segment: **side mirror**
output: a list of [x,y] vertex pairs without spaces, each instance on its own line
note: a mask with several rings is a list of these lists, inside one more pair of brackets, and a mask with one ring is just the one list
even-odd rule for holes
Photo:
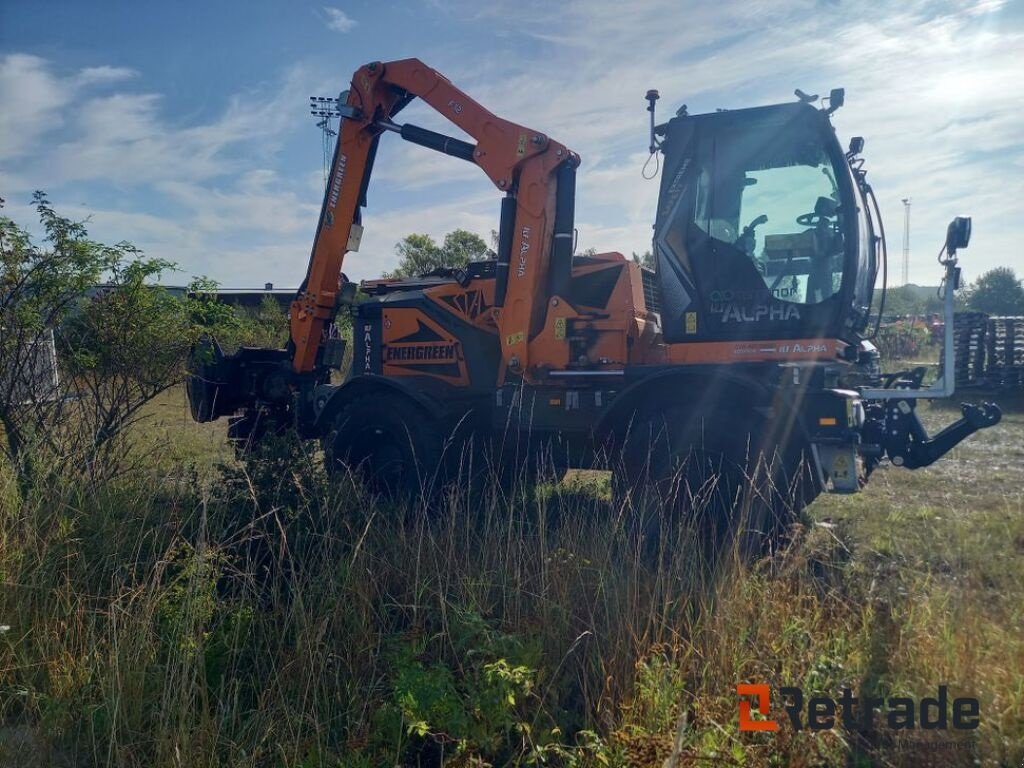
[[849,143],[848,155],[852,156],[856,156],[862,153],[864,148],[865,142],[863,137],[858,136],[852,137]]
[[970,241],[972,225],[970,217],[956,217],[948,224],[945,247],[948,256],[954,256],[958,250],[967,247]]
[[829,116],[845,104],[845,90],[842,88],[831,89],[829,96],[829,106],[827,111]]

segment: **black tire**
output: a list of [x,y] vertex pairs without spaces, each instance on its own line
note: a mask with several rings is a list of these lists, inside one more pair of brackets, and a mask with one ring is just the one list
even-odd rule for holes
[[613,473],[613,491],[620,502],[629,501],[638,507],[655,505],[661,515],[648,515],[644,522],[644,534],[655,546],[665,526],[691,525],[713,558],[730,546],[747,562],[778,547],[804,507],[818,494],[807,467],[803,443],[790,439],[782,450],[775,441],[766,441],[766,424],[753,413],[737,418],[699,417],[681,407],[669,407],[662,412],[638,416],[620,441],[621,452]]
[[340,408],[322,442],[328,467],[332,472],[349,471],[356,473],[371,492],[393,499],[432,498],[440,491],[444,477],[442,469],[443,442],[440,425],[434,417],[418,404],[398,393],[382,392],[358,396]]

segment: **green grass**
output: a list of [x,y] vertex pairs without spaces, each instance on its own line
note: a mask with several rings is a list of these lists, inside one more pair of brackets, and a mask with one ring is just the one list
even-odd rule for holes
[[[727,557],[709,572],[693,529],[667,526],[657,557],[643,549],[640,517],[658,510],[614,505],[603,473],[575,473],[532,494],[505,495],[495,486],[470,493],[454,490],[442,509],[396,509],[364,496],[350,481],[327,482],[318,457],[292,447],[241,466],[231,459],[221,425],[192,425],[179,390],[152,404],[152,421],[132,437],[147,469],[97,490],[68,483],[19,500],[11,483],[0,488],[0,626],[0,716],[0,765],[221,766],[536,765],[823,765],[1020,764],[1024,749],[1024,420],[1018,410],[935,466],[916,472],[881,467],[863,494],[818,499],[788,549],[748,569]],[[734,685],[743,680],[837,695],[843,685],[863,694],[928,696],[941,684],[981,700],[981,728],[968,734],[931,734],[933,753],[881,731],[865,740],[841,730],[740,734]],[[924,413],[932,427],[953,420],[958,412],[941,405]]]

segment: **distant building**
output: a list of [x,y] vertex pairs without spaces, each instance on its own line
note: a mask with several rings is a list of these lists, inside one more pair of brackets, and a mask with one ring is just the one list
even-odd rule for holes
[[[231,288],[219,287],[214,293],[218,300],[228,305],[252,308],[258,308],[264,299],[268,297],[275,301],[283,310],[288,310],[297,292],[294,288],[274,288],[273,283],[265,283],[263,288]],[[188,288],[184,286],[162,285],[160,287],[176,297],[183,297],[188,295]],[[86,291],[86,297],[93,298],[116,286],[105,284],[100,284]]]
[[215,293],[218,300],[228,305],[250,308],[258,308],[266,297],[275,301],[284,310],[288,310],[297,293],[297,289],[291,288],[286,289],[274,288],[273,283],[266,283],[262,289],[254,288],[218,288]]

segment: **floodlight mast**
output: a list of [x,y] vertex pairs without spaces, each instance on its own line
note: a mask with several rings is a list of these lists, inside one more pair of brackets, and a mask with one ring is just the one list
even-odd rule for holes
[[333,130],[332,119],[341,117],[341,112],[339,106],[340,98],[316,96],[310,96],[310,114],[319,119],[315,126],[321,129],[322,137],[323,171],[324,185],[326,190],[329,173],[331,157],[331,139],[337,135],[337,131]]
[[909,267],[910,245],[910,223],[911,205],[912,201],[910,197],[901,199],[904,209],[904,220],[903,243],[902,266],[902,282],[904,286],[909,285]]

